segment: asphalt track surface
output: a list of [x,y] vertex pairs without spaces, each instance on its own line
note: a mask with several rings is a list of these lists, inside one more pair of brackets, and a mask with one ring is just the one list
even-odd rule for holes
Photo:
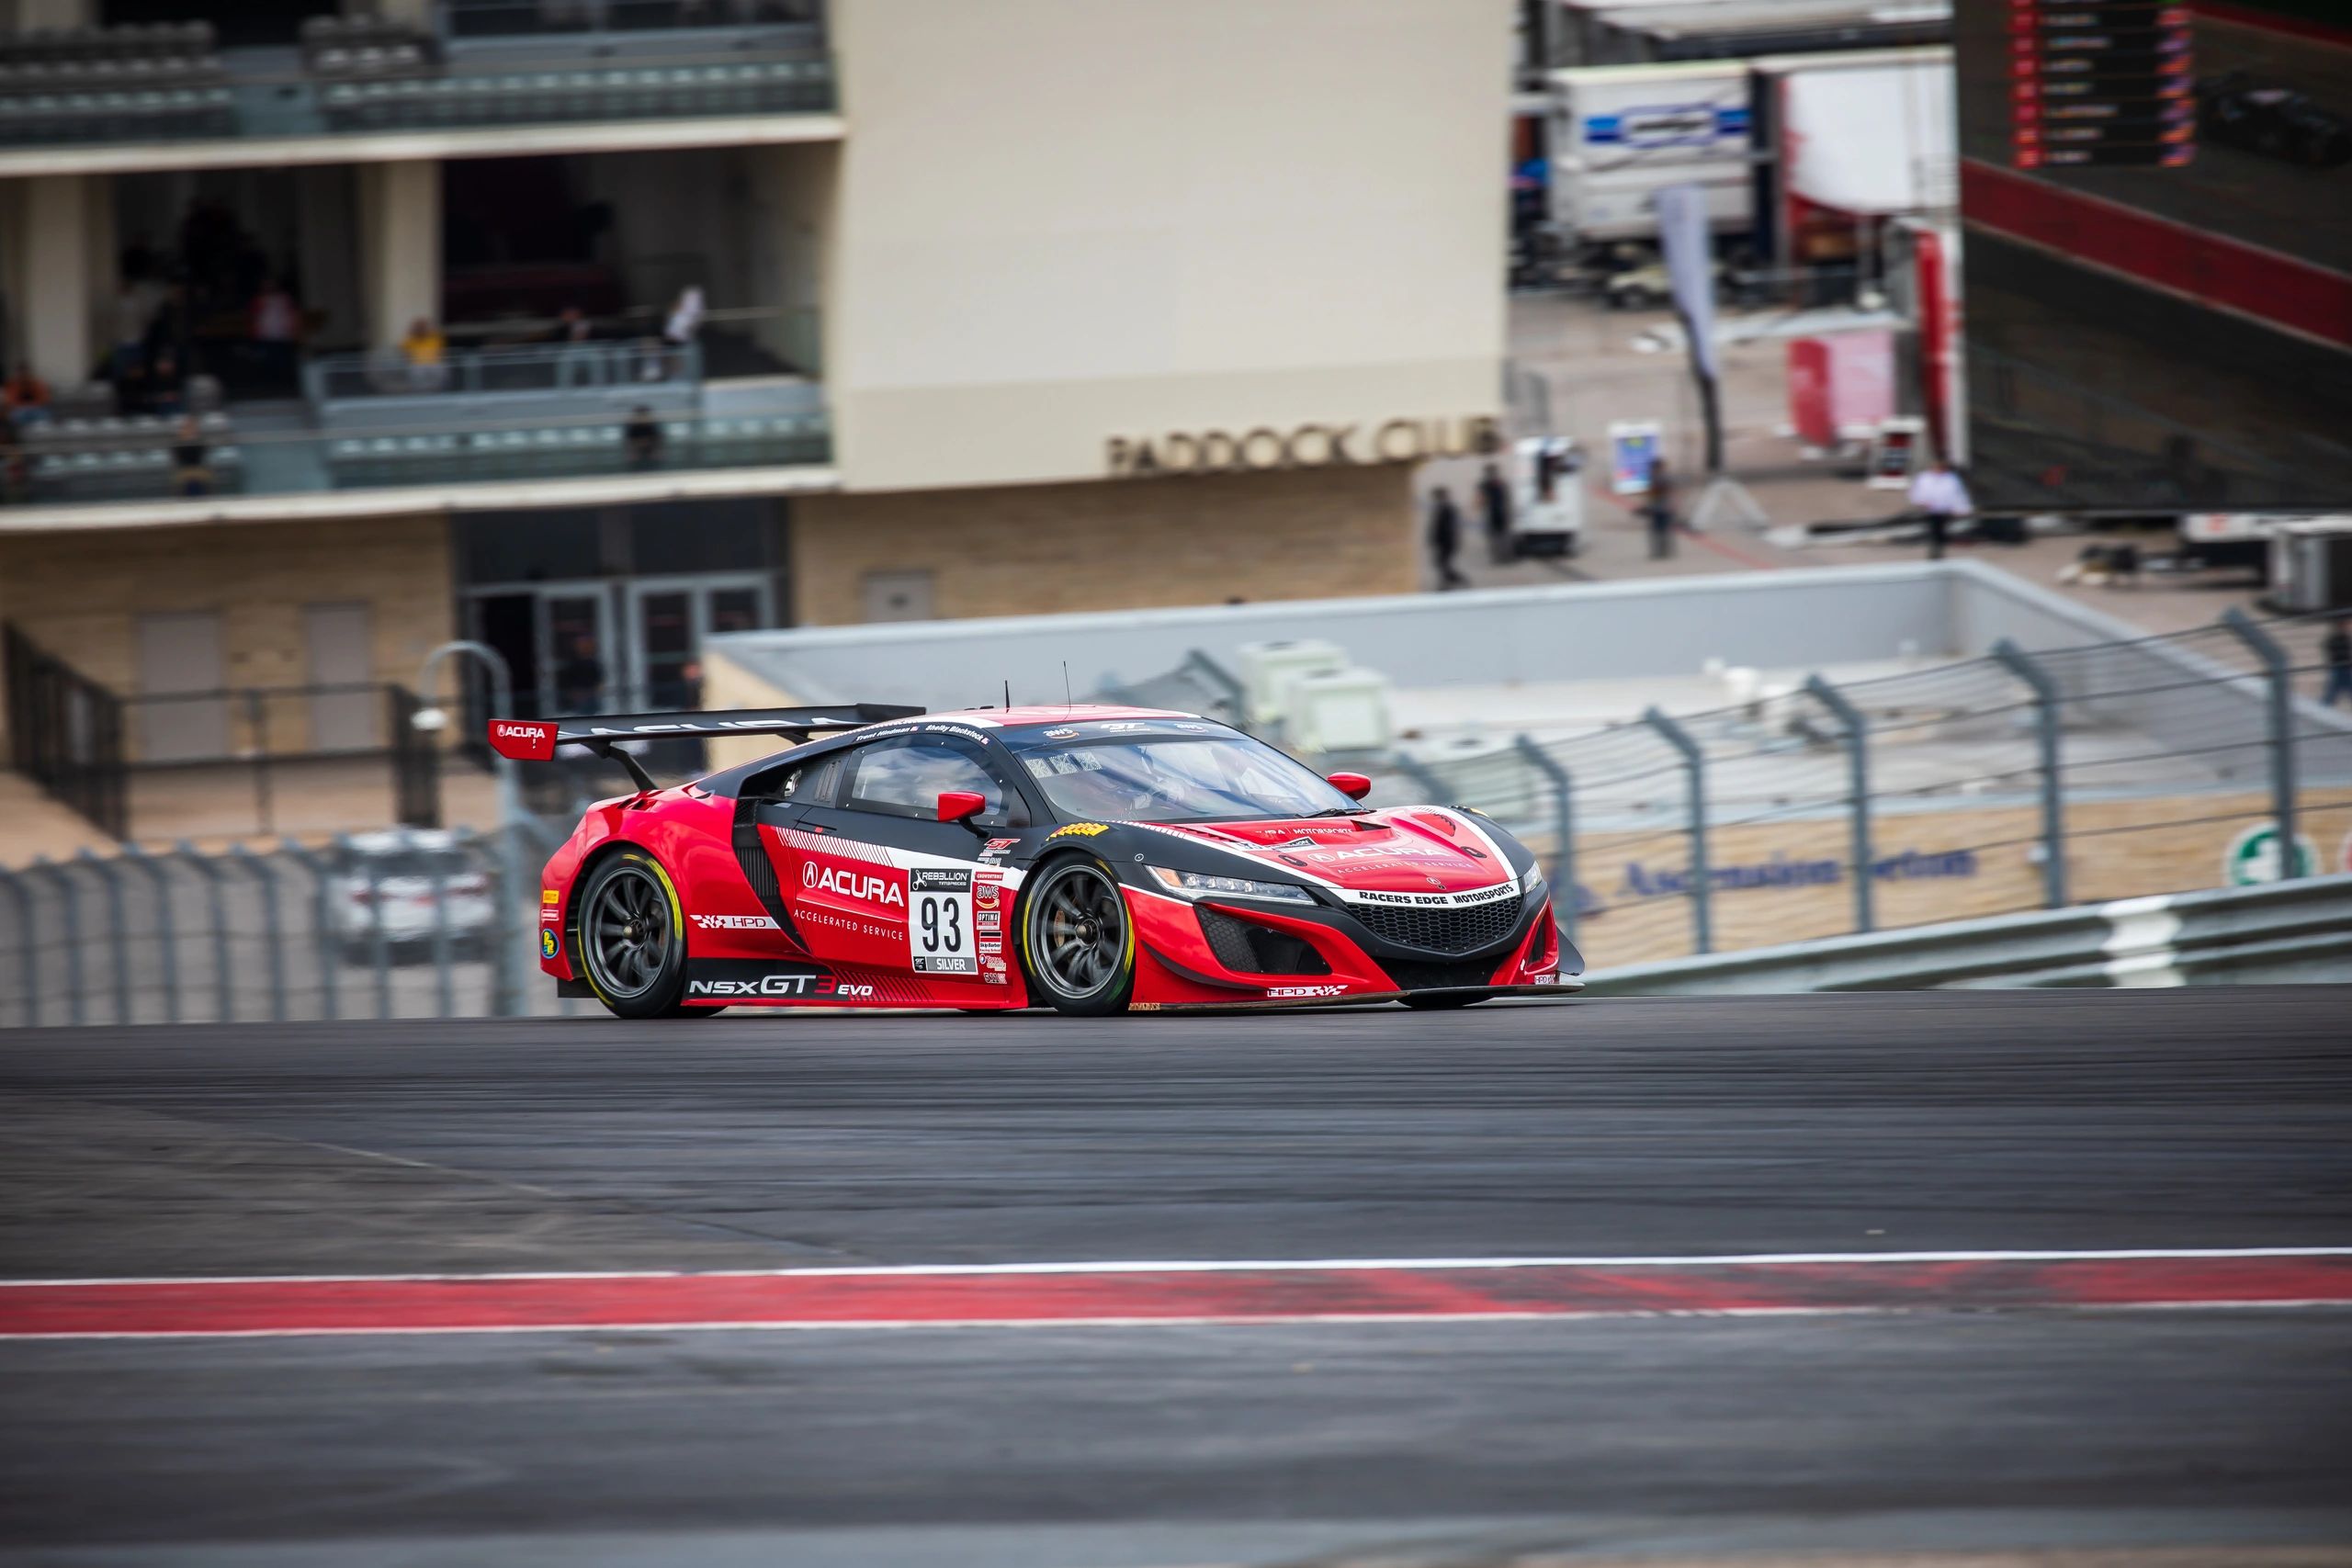
[[[1617,1001],[1206,1018],[729,1018],[659,1028],[601,1021],[19,1032],[0,1036],[0,1280],[284,1277],[850,1269],[891,1266],[2321,1248],[2352,1246],[2352,988]],[[2201,1546],[2233,1562],[2259,1546],[2352,1545],[2352,1305],[2124,1308],[1987,1298],[1958,1288],[1893,1312],[1279,1321],[0,1339],[0,1560],[67,1563],[906,1563],[1504,1562],[1524,1553],[1718,1560],[1751,1553]]]

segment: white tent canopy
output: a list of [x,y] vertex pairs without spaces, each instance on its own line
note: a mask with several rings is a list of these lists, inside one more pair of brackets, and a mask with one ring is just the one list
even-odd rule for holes
[[1808,202],[1860,216],[1879,216],[1950,209],[1957,199],[1957,157],[1952,72],[1948,58],[1789,71],[1780,83],[1782,136],[1790,190]]

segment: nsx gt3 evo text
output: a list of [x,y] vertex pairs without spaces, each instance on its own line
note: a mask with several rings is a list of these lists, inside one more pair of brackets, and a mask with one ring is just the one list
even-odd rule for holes
[[[1531,853],[1482,815],[1430,807],[1370,810],[1361,775],[1321,777],[1274,748],[1227,726],[1184,714],[1096,705],[940,713],[856,704],[853,706],[492,722],[492,745],[509,758],[545,760],[560,745],[580,745],[630,767],[639,791],[593,806],[544,870],[539,934],[542,965],[566,995],[592,995],[622,1017],[706,1014],[729,1006],[953,1007],[981,1011],[1044,1005],[1067,1012],[1396,998],[1414,1007],[1454,1007],[1509,991],[1555,995],[1579,986],[1582,959],[1558,934],[1543,875]],[[668,737],[751,733],[790,737],[791,750],[673,788],[656,788],[621,744]]]

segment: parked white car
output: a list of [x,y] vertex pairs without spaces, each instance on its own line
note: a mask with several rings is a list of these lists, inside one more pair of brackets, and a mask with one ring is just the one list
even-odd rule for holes
[[[398,829],[350,836],[336,862],[328,895],[336,936],[348,962],[373,962],[380,926],[382,943],[394,963],[427,961],[434,951],[436,921],[446,922],[448,948],[453,954],[475,954],[487,946],[495,918],[490,878],[479,861],[462,852],[459,835],[446,829]],[[435,873],[441,878],[436,915]]]

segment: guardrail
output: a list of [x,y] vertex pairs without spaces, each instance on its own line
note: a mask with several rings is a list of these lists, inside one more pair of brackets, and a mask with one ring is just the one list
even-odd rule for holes
[[1594,976],[1587,992],[1597,995],[1716,995],[1846,990],[2018,987],[2137,987],[2207,984],[2295,983],[2352,980],[2352,874],[2245,887],[2126,899],[2025,915],[2006,916],[1628,966]]

